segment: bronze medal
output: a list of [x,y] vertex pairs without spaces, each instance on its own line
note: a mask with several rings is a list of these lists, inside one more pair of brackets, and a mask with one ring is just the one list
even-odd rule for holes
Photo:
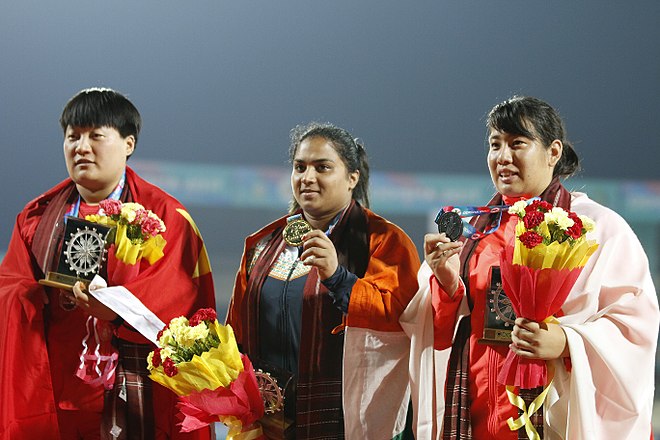
[[285,227],[282,233],[284,238],[285,242],[291,246],[298,247],[302,245],[303,243],[302,237],[308,232],[312,231],[312,226],[302,218],[298,218],[289,222]]

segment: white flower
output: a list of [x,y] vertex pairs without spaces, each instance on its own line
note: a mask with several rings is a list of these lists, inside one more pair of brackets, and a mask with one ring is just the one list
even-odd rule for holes
[[581,215],[579,215],[579,217],[582,222],[583,227],[586,232],[590,232],[594,230],[595,228],[595,223],[592,219],[587,216]]
[[510,214],[519,216],[520,218],[524,217],[526,212],[525,209],[527,205],[527,201],[523,200],[521,200],[516,202],[510,207],[508,211]]
[[568,213],[561,208],[553,207],[550,212],[545,213],[544,218],[545,222],[549,224],[555,224],[562,230],[566,230],[574,225],[574,221],[568,217]]
[[143,206],[137,203],[123,203],[120,214],[122,219],[129,223],[133,222],[136,217],[136,212],[140,210],[144,210]]

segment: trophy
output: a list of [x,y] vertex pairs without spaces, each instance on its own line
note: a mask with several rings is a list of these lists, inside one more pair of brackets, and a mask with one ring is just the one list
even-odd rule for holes
[[107,249],[112,242],[111,236],[114,232],[115,228],[90,222],[76,217],[67,216],[64,235],[61,244],[56,270],[46,272],[45,279],[39,280],[40,284],[61,289],[70,290],[77,281],[89,282],[100,272],[106,260]]
[[285,411],[285,407],[286,399],[293,400],[293,394],[295,387],[295,381],[292,373],[268,363],[260,360],[255,360],[254,364],[257,383],[264,402],[265,410],[265,414],[259,421],[265,437],[270,440],[288,440],[295,439],[295,427],[293,417],[295,416],[289,411]]
[[479,341],[480,343],[493,344],[509,344],[511,340],[511,333],[516,317],[515,312],[509,299],[503,289],[499,267],[492,267],[491,282],[490,288],[487,294],[487,301],[485,307],[485,315],[483,336]]

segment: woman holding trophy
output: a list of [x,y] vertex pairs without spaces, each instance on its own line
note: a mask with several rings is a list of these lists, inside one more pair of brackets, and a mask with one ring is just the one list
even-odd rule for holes
[[[64,156],[69,178],[34,199],[19,213],[9,247],[0,267],[0,306],[5,313],[0,332],[0,402],[0,437],[10,439],[98,439],[209,438],[210,431],[180,434],[174,418],[176,397],[173,393],[147,378],[146,357],[154,345],[137,331],[141,323],[131,315],[130,323],[88,292],[90,281],[100,279],[109,286],[119,286],[134,297],[153,315],[166,322],[175,316],[188,315],[199,308],[215,306],[213,284],[203,241],[191,217],[180,203],[160,189],[142,179],[125,164],[136,148],[141,122],[140,113],[127,98],[112,89],[95,89],[79,91],[65,106],[60,121],[64,134]],[[122,219],[112,233],[108,233],[108,219],[114,215]],[[83,219],[106,220],[105,225],[87,222]]]
[[[585,193],[569,192],[559,180],[578,170],[578,157],[565,137],[563,122],[554,108],[537,98],[514,97],[495,106],[488,115],[488,166],[497,194],[485,207],[448,207],[438,215],[439,233],[425,236],[425,262],[419,272],[420,292],[402,318],[424,342],[416,347],[434,348],[415,352],[415,373],[420,379],[417,438],[473,439],[645,439],[651,435],[655,355],[659,320],[658,303],[645,252],[629,225],[615,212],[589,199]],[[580,262],[555,267],[551,253],[578,248],[584,234],[591,239]],[[556,310],[531,318],[528,312],[514,313],[543,306],[542,301],[552,300],[549,286],[563,284]],[[522,254],[530,256],[534,249],[544,249],[539,255],[542,269],[531,270]],[[515,284],[512,270],[525,270],[530,281],[525,289]],[[424,337],[419,328],[433,328],[434,337]],[[472,222],[462,225],[461,216],[472,216]],[[429,308],[433,311],[428,320],[420,319]],[[559,235],[547,234],[558,224]],[[529,383],[538,384],[539,388],[527,389]],[[525,368],[534,363],[541,368]]]

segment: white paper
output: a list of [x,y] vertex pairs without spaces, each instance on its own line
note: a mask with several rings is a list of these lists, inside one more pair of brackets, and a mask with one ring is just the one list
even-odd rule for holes
[[96,274],[89,287],[89,293],[120,316],[147,339],[156,344],[158,332],[164,328],[165,324],[152,312],[133,294],[123,286],[116,286],[108,287],[106,281],[100,276]]

